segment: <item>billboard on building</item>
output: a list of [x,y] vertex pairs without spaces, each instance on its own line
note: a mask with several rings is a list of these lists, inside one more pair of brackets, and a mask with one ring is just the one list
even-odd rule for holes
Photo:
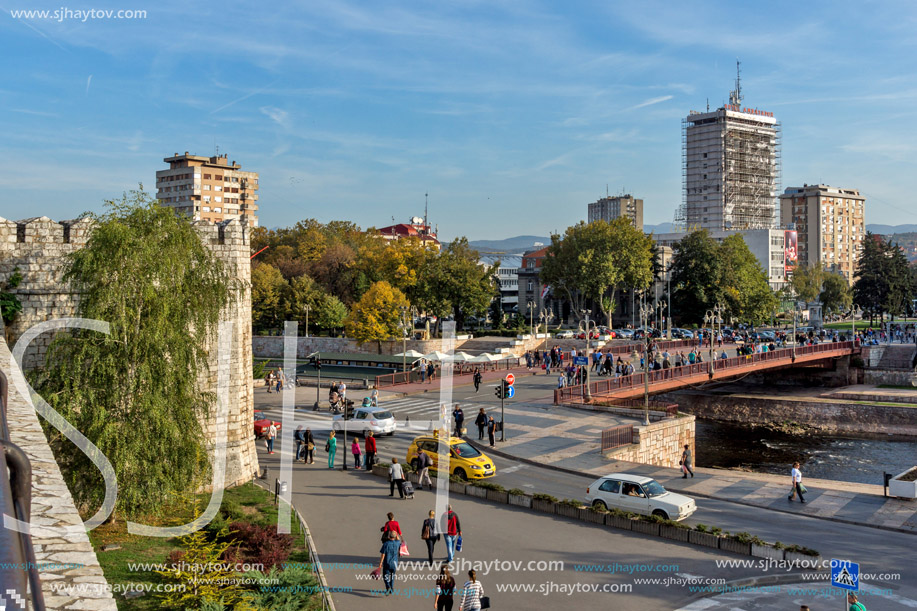
[[785,273],[788,277],[795,268],[798,264],[798,235],[796,230],[785,230],[785,237],[784,249],[785,257]]

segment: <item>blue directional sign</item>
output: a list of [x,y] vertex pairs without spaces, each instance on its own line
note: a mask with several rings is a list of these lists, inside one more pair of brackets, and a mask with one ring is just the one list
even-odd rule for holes
[[510,398],[514,397],[515,391],[515,390],[514,386],[509,386],[507,390],[507,394],[505,397]]
[[588,357],[584,356],[577,356],[573,358],[573,364],[576,366],[588,366],[589,362]]
[[839,588],[856,591],[858,590],[859,574],[859,564],[844,560],[831,559],[831,569],[832,585]]

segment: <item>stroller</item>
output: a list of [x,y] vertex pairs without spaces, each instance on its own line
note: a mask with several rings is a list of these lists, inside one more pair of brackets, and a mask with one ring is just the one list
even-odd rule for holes
[[339,413],[343,412],[343,401],[340,395],[335,391],[331,391],[329,394],[329,400],[330,408],[332,413]]

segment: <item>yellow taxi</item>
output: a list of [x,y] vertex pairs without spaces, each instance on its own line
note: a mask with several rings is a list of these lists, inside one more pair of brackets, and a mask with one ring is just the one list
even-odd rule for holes
[[[449,469],[450,474],[466,480],[484,479],[495,475],[496,469],[492,460],[473,446],[462,439],[449,436],[448,440],[450,460]],[[406,464],[410,464],[415,470],[419,470],[418,450],[422,449],[432,460],[432,468],[441,471],[438,467],[439,453],[439,435],[435,432],[431,435],[423,435],[415,438],[409,446],[406,457]]]

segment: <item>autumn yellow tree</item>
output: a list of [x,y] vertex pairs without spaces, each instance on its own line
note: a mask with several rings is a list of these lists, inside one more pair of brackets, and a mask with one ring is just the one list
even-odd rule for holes
[[399,327],[402,308],[409,308],[409,302],[402,292],[385,281],[380,281],[371,285],[358,302],[354,304],[349,315],[344,323],[347,336],[355,339],[362,344],[371,341],[379,341],[379,349],[381,354],[381,341],[393,338],[400,338],[401,331]]

